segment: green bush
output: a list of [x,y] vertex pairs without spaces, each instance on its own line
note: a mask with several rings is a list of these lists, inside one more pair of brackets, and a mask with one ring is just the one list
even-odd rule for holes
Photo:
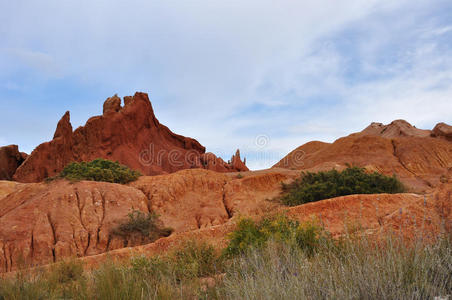
[[67,179],[73,181],[85,180],[96,181],[100,181],[125,184],[136,180],[142,175],[137,171],[132,170],[125,166],[121,165],[117,162],[101,159],[96,159],[90,162],[74,162],[65,167],[58,177]]
[[291,206],[342,196],[354,194],[400,193],[405,191],[404,185],[394,176],[389,177],[376,172],[366,174],[365,169],[356,167],[350,167],[340,172],[334,169],[329,171],[315,173],[307,172],[303,172],[301,176],[291,183],[282,185],[283,193],[280,199],[283,204]]
[[180,279],[185,278],[191,278],[211,276],[222,270],[223,266],[223,260],[217,253],[214,247],[204,242],[199,242],[192,240],[187,240],[175,252],[171,253],[167,259],[174,263],[173,270],[176,277]]
[[158,219],[158,215],[153,212],[149,213],[145,213],[138,210],[134,210],[128,214],[128,219],[112,231],[113,234],[119,236],[123,237],[125,239],[130,238],[136,236],[140,238],[146,242],[151,242],[156,240],[161,237],[169,236],[172,232],[172,228],[163,228],[160,223]]
[[238,254],[242,254],[253,248],[262,248],[270,240],[281,242],[296,246],[309,254],[313,253],[319,241],[324,235],[323,230],[312,222],[301,223],[294,221],[283,215],[278,216],[268,217],[256,222],[251,219],[246,218],[239,221],[235,230],[229,234],[229,242],[223,253],[227,257],[232,257]]

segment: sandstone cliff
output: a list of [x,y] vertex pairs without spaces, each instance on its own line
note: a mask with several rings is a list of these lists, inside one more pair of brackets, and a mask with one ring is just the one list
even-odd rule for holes
[[98,158],[103,158],[119,162],[146,175],[154,175],[170,173],[183,169],[196,168],[205,168],[221,172],[238,171],[248,171],[247,167],[241,162],[239,155],[234,156],[230,165],[211,153],[205,154],[205,148],[198,141],[176,134],[160,123],[155,116],[147,94],[143,93],[137,93],[132,97],[124,97],[124,106],[122,106],[120,97],[114,96],[107,99],[104,104],[103,115],[90,118],[85,125],[73,131],[68,111],[59,121],[52,141],[41,144],[34,150],[28,158],[17,170],[14,175],[14,179],[20,182],[38,182],[59,172],[69,163],[75,161],[88,161]]

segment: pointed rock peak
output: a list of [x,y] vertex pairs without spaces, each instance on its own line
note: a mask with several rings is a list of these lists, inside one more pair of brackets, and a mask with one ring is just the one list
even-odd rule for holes
[[240,151],[241,150],[237,149],[235,155],[236,158],[240,159]]
[[115,95],[109,98],[104,102],[103,107],[103,113],[104,115],[111,112],[119,112],[121,108],[121,98],[118,97],[116,93]]
[[232,169],[239,171],[249,171],[248,167],[247,169],[245,162],[247,161],[242,161],[240,155],[240,151],[241,150],[237,149],[235,155],[233,155],[230,162]]
[[72,126],[70,122],[70,113],[71,112],[67,111],[60,120],[57,125],[57,127],[53,137],[54,139],[60,137],[66,137],[72,134]]

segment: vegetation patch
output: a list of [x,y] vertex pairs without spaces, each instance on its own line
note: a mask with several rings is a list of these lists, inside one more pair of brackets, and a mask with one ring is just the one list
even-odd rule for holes
[[161,223],[158,218],[157,214],[153,212],[147,213],[138,210],[134,210],[129,213],[127,219],[116,228],[112,232],[113,235],[120,236],[127,242],[130,240],[138,240],[138,243],[147,243],[152,242],[156,240],[161,237],[165,237],[170,235],[173,231],[171,228],[163,227]]
[[92,181],[98,181],[116,183],[125,184],[136,180],[142,175],[137,171],[132,170],[126,166],[122,165],[117,162],[102,159],[98,158],[90,162],[74,162],[65,167],[56,178],[64,178],[73,181],[87,180]]
[[301,224],[296,221],[294,221],[283,215],[276,215],[278,216],[267,217],[258,222],[248,218],[244,218],[238,222],[236,230],[229,234],[229,243],[227,247],[224,251],[224,255],[229,258],[239,254],[243,254],[252,249],[261,248],[265,246],[269,240],[273,241],[280,242],[294,246],[304,251],[310,255],[313,254],[317,246],[321,240],[328,238],[326,232],[322,230],[320,226],[317,226],[315,221]]
[[301,176],[291,183],[282,185],[283,193],[279,200],[285,205],[294,206],[310,202],[342,196],[354,194],[400,193],[405,191],[403,184],[397,179],[395,175],[391,177],[375,172],[367,173],[364,168],[354,167],[349,167],[342,171],[333,170],[315,173],[307,172],[303,172]]

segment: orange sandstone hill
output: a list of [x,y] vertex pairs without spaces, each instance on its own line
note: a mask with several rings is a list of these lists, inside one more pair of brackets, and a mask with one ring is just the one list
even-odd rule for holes
[[[149,255],[161,253],[190,238],[202,239],[218,248],[225,247],[227,234],[233,230],[235,222],[242,216],[258,217],[272,212],[285,211],[290,217],[303,222],[316,217],[334,236],[341,235],[349,224],[360,224],[364,232],[371,235],[383,232],[400,232],[408,237],[421,231],[430,234],[452,229],[452,183],[443,183],[426,195],[410,194],[352,195],[319,201],[289,208],[268,200],[280,194],[282,182],[288,182],[297,176],[298,171],[284,170],[270,170],[255,172],[244,172],[242,177],[199,169],[191,169],[165,175],[141,177],[138,181],[127,185],[83,181],[75,183],[60,180],[49,183],[20,183],[0,180],[0,273],[13,271],[24,266],[36,266],[48,264],[70,257],[77,257],[94,266],[106,258],[126,258],[139,253]],[[148,212],[152,210],[159,214],[164,225],[174,228],[174,233],[155,242],[142,245],[139,241],[114,235],[114,230],[127,216],[132,209]]]
[[436,186],[442,181],[452,178],[452,157],[451,126],[443,123],[438,124],[433,131],[418,129],[403,120],[396,120],[389,124],[373,123],[361,132],[352,134],[346,137],[340,138],[331,144],[316,141],[307,143],[294,150],[272,167],[311,171],[328,170],[333,168],[342,169],[348,164],[366,168],[370,171],[377,171],[389,175],[396,174],[411,190],[420,192]]
[[[67,114],[60,120],[53,141],[41,145],[20,165],[14,176],[19,181],[37,181],[54,174],[70,161],[91,159],[99,156],[119,161],[152,176],[143,176],[128,185],[82,181],[74,183],[58,180],[47,183],[24,183],[0,180],[0,272],[16,271],[20,266],[39,266],[75,256],[94,266],[107,257],[124,258],[140,253],[147,255],[164,252],[187,238],[203,239],[219,248],[225,245],[227,233],[234,229],[234,222],[241,216],[258,216],[284,210],[292,217],[302,222],[317,217],[334,236],[344,232],[346,223],[361,224],[365,233],[372,234],[393,230],[409,235],[422,228],[434,233],[445,227],[452,229],[451,143],[448,138],[448,125],[442,125],[433,131],[418,130],[402,120],[386,125],[374,123],[363,131],[337,140],[333,143],[310,142],[295,150],[273,168],[259,171],[247,171],[238,152],[229,164],[207,153],[196,140],[176,135],[156,120],[146,94],[137,93],[134,97],[126,97],[124,107],[118,97],[108,98],[104,105],[104,115],[89,119],[85,126],[73,131]],[[391,175],[395,173],[413,191],[425,191],[425,196],[411,193],[392,195],[351,195],[288,208],[270,200],[281,194],[281,182],[287,183],[299,176],[300,170],[321,170],[346,167],[347,162]],[[114,230],[132,210],[157,213],[163,226],[174,228],[174,234],[141,246],[142,241],[115,235]],[[154,151],[163,153],[160,163],[142,164],[149,160],[149,144],[154,145]],[[5,157],[12,157],[12,168],[21,160],[13,146]],[[170,150],[193,159],[188,161],[171,158]]]
[[101,182],[82,181],[74,183],[63,180],[58,180],[47,183],[21,183],[9,181],[0,181],[0,273],[15,270],[22,264],[33,266],[51,263],[69,257],[82,257],[100,254],[116,249],[140,245],[141,241],[114,235],[114,229],[127,219],[127,214],[134,210],[157,213],[163,225],[174,229],[176,235],[227,224],[236,215],[258,215],[275,208],[275,203],[265,200],[279,195],[281,182],[291,180],[297,173],[292,171],[257,173],[245,172],[242,179],[233,174],[227,174],[201,169],[189,169],[166,175],[152,176],[143,176],[135,182],[125,185]]
[[164,125],[160,124],[155,116],[147,94],[143,93],[137,93],[133,96],[124,97],[124,106],[121,105],[121,99],[115,95],[105,101],[103,108],[103,115],[90,118],[85,125],[73,131],[68,111],[59,121],[52,141],[39,145],[22,164],[18,167],[13,176],[14,180],[21,182],[37,182],[57,174],[69,163],[75,161],[90,161],[97,158],[103,158],[119,162],[146,175],[154,175],[170,173],[183,169],[196,168],[203,168],[220,172],[241,171],[248,171],[247,167],[241,160],[239,151],[234,155],[228,164],[211,153],[206,153],[205,148],[198,141],[174,133]]

